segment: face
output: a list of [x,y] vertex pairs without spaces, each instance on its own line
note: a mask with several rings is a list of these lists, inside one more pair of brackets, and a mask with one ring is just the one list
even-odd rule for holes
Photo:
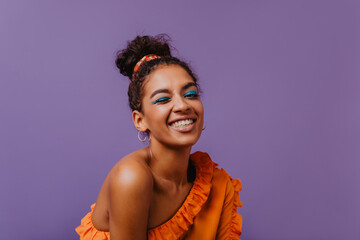
[[144,84],[144,94],[142,103],[143,109],[143,114],[141,122],[144,127],[150,132],[151,138],[151,142],[156,141],[172,147],[191,146],[195,144],[201,135],[203,125],[204,113],[203,106],[199,96],[198,90],[191,76],[181,67],[177,65],[171,65],[167,66],[160,66],[150,74]]

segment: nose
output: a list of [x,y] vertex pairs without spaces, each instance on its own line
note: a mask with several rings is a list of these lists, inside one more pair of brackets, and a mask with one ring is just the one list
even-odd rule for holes
[[186,99],[181,96],[175,96],[177,97],[173,97],[173,103],[174,103],[173,107],[173,111],[176,112],[185,112],[189,110],[190,110],[190,106],[187,102]]

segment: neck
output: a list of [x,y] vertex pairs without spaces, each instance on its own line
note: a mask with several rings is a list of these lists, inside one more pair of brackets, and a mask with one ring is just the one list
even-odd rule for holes
[[187,180],[187,172],[190,154],[191,150],[191,146],[184,147],[178,148],[172,148],[164,145],[156,141],[152,141],[148,147],[149,155],[149,164],[152,170],[155,174],[163,179],[171,182],[178,186],[182,186],[188,183]]

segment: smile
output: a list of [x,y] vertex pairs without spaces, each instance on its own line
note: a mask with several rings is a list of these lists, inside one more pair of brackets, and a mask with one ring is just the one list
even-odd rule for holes
[[171,128],[177,131],[182,132],[187,132],[192,131],[195,125],[196,119],[192,119],[188,118],[190,119],[186,119],[173,122],[170,124],[169,124]]
[[185,127],[190,125],[195,121],[192,119],[185,119],[187,120],[183,120],[177,121],[172,123],[171,126],[177,128],[181,127]]

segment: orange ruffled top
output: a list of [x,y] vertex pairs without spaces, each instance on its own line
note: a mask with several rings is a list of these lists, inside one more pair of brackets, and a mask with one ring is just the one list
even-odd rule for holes
[[[241,234],[242,218],[237,212],[237,208],[242,206],[239,196],[239,191],[242,189],[240,179],[233,179],[226,173],[224,169],[217,169],[218,164],[212,161],[207,153],[203,152],[194,152],[190,157],[196,168],[196,178],[191,190],[183,204],[171,219],[157,227],[148,230],[148,240],[167,240],[184,239],[189,240],[226,239],[239,239]],[[75,229],[80,236],[80,240],[110,240],[110,233],[97,230],[93,225],[91,219],[92,214],[95,204],[93,204],[90,211],[81,221],[81,225]]]

